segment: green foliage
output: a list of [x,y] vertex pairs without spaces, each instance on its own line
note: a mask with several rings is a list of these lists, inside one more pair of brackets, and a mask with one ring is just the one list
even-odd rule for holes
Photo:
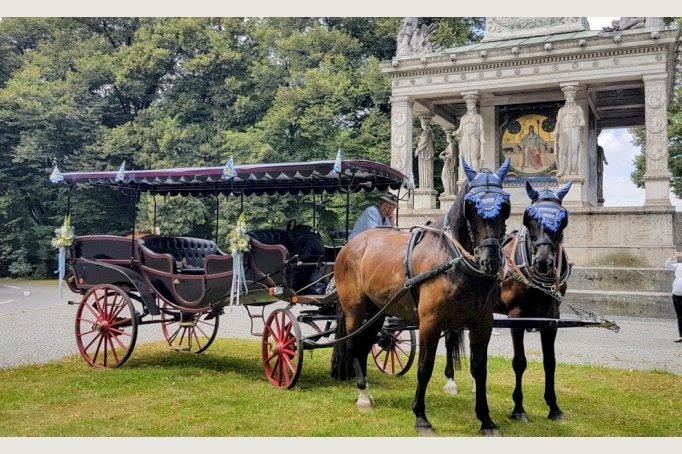
[[[115,170],[125,159],[127,169],[222,165],[233,155],[236,164],[263,162],[333,159],[339,147],[345,158],[368,159],[388,163],[390,154],[390,84],[378,65],[395,54],[396,35],[402,24],[399,18],[4,18],[0,23],[0,204],[0,275],[50,277],[56,265],[49,241],[67,213],[69,189],[56,189],[46,182],[54,161],[62,171]],[[250,227],[284,227],[289,219],[317,225],[323,232],[345,227],[345,196],[325,196],[324,200],[301,197],[248,198],[243,202]],[[70,192],[70,210],[76,235],[100,233],[129,234],[133,224],[133,198],[115,191],[77,188]],[[163,234],[214,237],[216,229],[215,199],[157,198],[157,225]],[[422,23],[440,22],[437,41],[446,47],[476,40],[482,18],[422,18]],[[234,226],[242,201],[221,197],[218,231],[223,246],[226,232]],[[149,231],[154,225],[153,197],[142,196],[139,203],[136,227]],[[351,196],[350,227],[358,214],[375,196]]]

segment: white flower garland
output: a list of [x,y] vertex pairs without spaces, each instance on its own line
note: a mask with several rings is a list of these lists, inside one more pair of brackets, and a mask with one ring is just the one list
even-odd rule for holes
[[236,304],[240,305],[240,293],[248,294],[248,288],[246,283],[244,267],[244,254],[250,250],[250,239],[247,233],[245,214],[241,213],[238,219],[235,228],[229,235],[230,252],[233,259],[233,277],[230,295],[230,305]]
[[63,298],[63,284],[65,273],[65,249],[73,244],[75,237],[74,229],[71,225],[70,216],[67,215],[62,226],[56,229],[55,230],[55,236],[51,241],[52,246],[59,250],[58,265],[58,274],[59,278],[58,287],[58,295],[60,300]]

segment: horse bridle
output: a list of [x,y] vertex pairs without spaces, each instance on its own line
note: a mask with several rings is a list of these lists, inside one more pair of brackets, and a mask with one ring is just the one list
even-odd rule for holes
[[[560,283],[562,267],[563,238],[561,234],[556,241],[551,240],[546,233],[543,237],[536,240],[530,239],[530,229],[526,228],[527,234],[527,242],[530,243],[530,265],[529,269],[531,280],[543,286],[553,284],[557,290]],[[544,223],[544,219],[538,219],[538,217],[533,215],[531,210],[535,209],[537,213],[548,212],[548,209],[543,209],[542,205],[552,204],[552,208],[555,213],[554,217],[555,223],[559,213],[563,213],[559,220],[559,225],[552,225],[557,231],[562,221],[566,216],[566,209],[558,202],[551,198],[542,198],[533,202],[533,204],[524,211],[524,222],[526,216],[536,219],[540,227],[541,232],[551,229]],[[551,280],[545,278],[537,273],[533,272],[533,265],[537,250],[541,245],[547,245],[553,247],[554,265],[554,276]]]
[[[472,188],[465,196],[469,202],[474,204],[480,216],[485,219],[489,219],[500,215],[502,205],[508,202],[508,194],[504,192],[500,186],[490,184],[486,180],[486,184]],[[463,214],[466,220],[468,233],[473,247],[474,255],[478,256],[478,252],[481,247],[497,247],[501,257],[503,256],[500,247],[502,238],[505,236],[505,229],[502,229],[500,236],[496,238],[492,237],[486,238],[478,242],[472,229],[471,223],[466,214],[466,203],[463,206],[464,213]]]

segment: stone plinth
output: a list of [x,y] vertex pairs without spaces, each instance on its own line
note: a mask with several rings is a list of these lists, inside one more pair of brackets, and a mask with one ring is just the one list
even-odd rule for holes
[[564,198],[562,204],[564,206],[568,208],[582,207],[587,205],[585,204],[583,194],[585,179],[579,176],[575,176],[574,175],[563,177],[558,179],[559,187],[562,187],[570,181],[572,184],[571,188]]
[[[564,243],[571,262],[578,266],[661,267],[666,258],[676,251],[674,226],[675,211],[673,207],[648,207],[583,207],[569,208],[569,219],[568,226],[564,231]],[[420,210],[400,210],[399,227],[409,227],[420,224],[426,219],[435,220],[443,219],[446,210],[422,209]],[[524,209],[531,203],[525,195],[523,205],[513,205],[511,215],[507,223],[507,233],[522,226]]]
[[438,198],[440,203],[440,207],[442,211],[447,212],[450,208],[456,198],[456,195],[439,194],[441,195]]
[[435,190],[428,188],[417,188],[414,192],[414,210],[427,209],[436,209],[436,199],[437,193]]
[[645,184],[645,206],[672,206],[669,198],[670,184],[670,175],[646,175],[643,177]]

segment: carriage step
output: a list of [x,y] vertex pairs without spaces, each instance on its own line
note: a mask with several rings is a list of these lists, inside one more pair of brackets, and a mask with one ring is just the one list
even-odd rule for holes
[[172,350],[177,351],[188,352],[192,349],[189,347],[184,347],[169,345],[169,348]]

